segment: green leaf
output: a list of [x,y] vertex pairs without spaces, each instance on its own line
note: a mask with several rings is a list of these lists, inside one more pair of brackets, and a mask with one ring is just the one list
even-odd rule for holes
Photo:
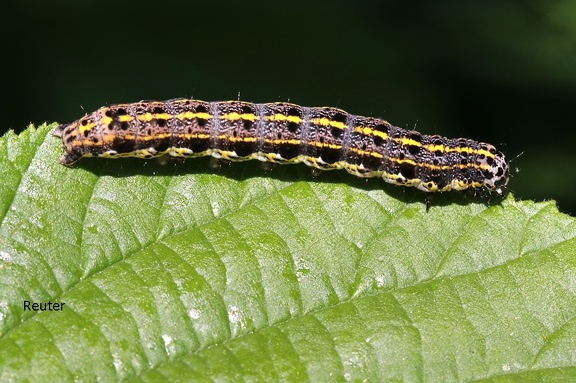
[[[266,174],[253,162],[231,164],[218,171],[209,170],[207,158],[162,164],[155,161],[85,159],[72,169],[60,165],[61,143],[49,134],[53,125],[0,137],[0,381],[266,381],[545,382],[572,381],[576,375],[576,225],[574,219],[558,212],[553,201],[538,203],[507,198],[489,207],[484,201],[451,193],[438,197],[427,213],[422,193],[385,184],[382,180],[365,181],[342,172],[328,172],[313,180],[305,166],[281,166]],[[25,311],[24,302],[65,304],[61,311]]]

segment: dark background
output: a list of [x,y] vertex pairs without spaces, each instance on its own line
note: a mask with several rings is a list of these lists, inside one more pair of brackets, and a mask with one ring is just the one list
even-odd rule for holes
[[561,211],[576,214],[576,2],[569,0],[499,1],[340,1],[320,2],[300,1],[265,3],[230,1],[197,2],[191,1],[29,1],[10,1],[1,9],[0,134],[11,128],[20,133],[30,123],[69,122],[106,104],[152,99],[192,97],[210,101],[234,99],[256,102],[289,101],[307,106],[336,106],[354,114],[381,117],[402,128],[415,128],[423,133],[466,137],[497,144],[513,161],[514,176],[509,186],[517,197],[539,200],[557,199]]

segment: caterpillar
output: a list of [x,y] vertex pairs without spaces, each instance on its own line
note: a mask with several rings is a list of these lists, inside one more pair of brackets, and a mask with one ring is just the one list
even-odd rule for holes
[[62,139],[64,153],[59,162],[69,167],[84,157],[99,157],[114,158],[127,157],[150,158],[168,154],[175,157],[197,157],[208,156],[231,161],[258,160],[271,163],[288,164],[303,162],[307,165],[322,170],[343,169],[359,177],[381,177],[387,182],[398,185],[415,187],[426,192],[437,192],[470,190],[484,195],[494,192],[501,194],[509,179],[509,165],[504,154],[490,144],[463,138],[451,139],[436,135],[426,135],[394,126],[382,119],[353,115],[334,107],[304,107],[284,102],[258,104],[239,101],[209,102],[187,99],[176,99],[165,101],[147,101],[106,106],[71,123],[57,126],[52,134]]

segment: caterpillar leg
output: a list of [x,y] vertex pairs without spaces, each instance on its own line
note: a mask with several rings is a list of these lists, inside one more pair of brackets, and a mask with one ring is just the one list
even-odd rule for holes
[[425,202],[426,208],[426,212],[428,212],[432,204],[433,194],[431,193],[426,193]]

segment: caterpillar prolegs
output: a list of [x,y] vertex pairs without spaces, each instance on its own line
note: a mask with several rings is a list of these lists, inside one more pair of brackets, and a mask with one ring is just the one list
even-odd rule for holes
[[387,182],[398,185],[415,187],[426,192],[470,190],[484,194],[494,191],[501,194],[509,179],[509,165],[503,153],[490,144],[463,138],[451,139],[435,135],[424,135],[415,131],[400,129],[381,119],[353,115],[334,107],[304,107],[284,102],[259,104],[239,101],[213,102],[185,99],[177,99],[166,101],[144,101],[135,103],[106,106],[71,123],[58,126],[52,133],[62,139],[64,154],[59,161],[68,167],[83,157],[102,157],[113,158],[128,157],[151,158],[167,154],[176,157],[192,157],[211,156],[231,161],[243,161],[252,159],[281,164],[303,163],[318,169],[345,169],[350,173],[360,177],[381,177]]

